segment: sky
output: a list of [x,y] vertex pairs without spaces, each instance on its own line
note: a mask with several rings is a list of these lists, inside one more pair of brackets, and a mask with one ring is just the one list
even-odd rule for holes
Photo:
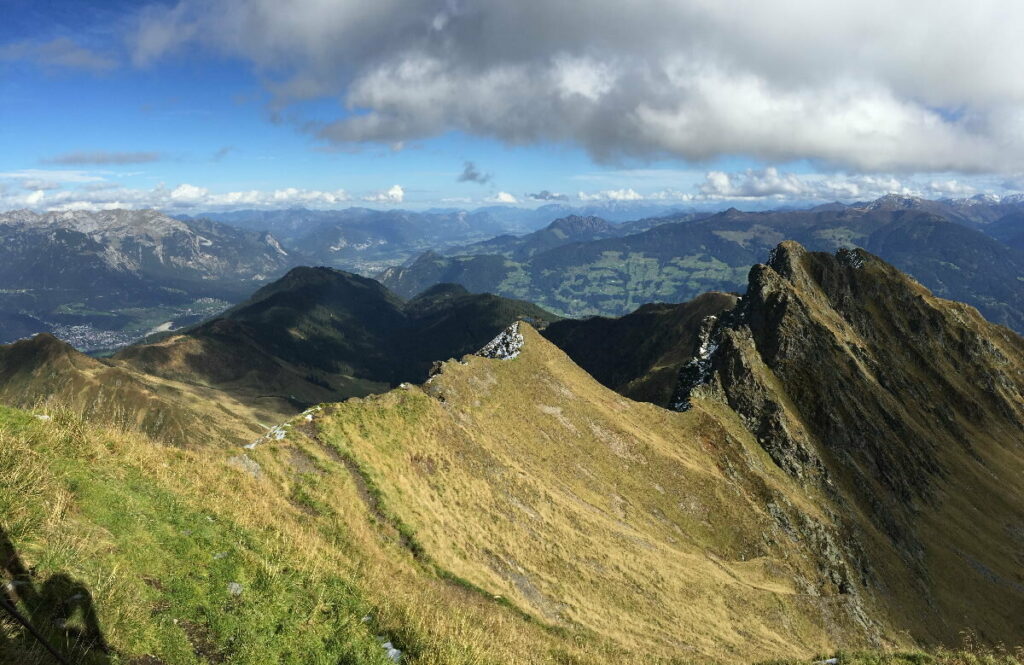
[[49,210],[153,207],[172,211],[351,206],[425,208],[626,202],[702,207],[732,205],[759,208],[838,200],[869,200],[890,192],[934,198],[1014,194],[1024,189],[1024,44],[1024,3],[1014,0],[595,0],[179,0],[170,1],[0,0],[0,208]]

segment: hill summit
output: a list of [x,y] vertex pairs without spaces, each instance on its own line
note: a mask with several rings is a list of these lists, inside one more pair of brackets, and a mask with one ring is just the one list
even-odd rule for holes
[[402,382],[424,380],[433,361],[472,352],[518,317],[544,323],[557,317],[532,304],[485,294],[471,294],[455,286],[437,286],[406,302],[375,281],[334,268],[294,268],[279,280],[258,290],[251,298],[221,315],[181,332],[123,350],[113,360],[147,374],[220,388],[242,399],[287,413],[318,403],[383,391]]

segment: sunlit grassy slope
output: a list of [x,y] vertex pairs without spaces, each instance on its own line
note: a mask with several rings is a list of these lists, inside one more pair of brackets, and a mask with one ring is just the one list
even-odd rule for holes
[[[779,472],[765,471],[752,483],[733,483],[726,477],[740,450],[761,456],[729,415],[698,410],[682,415],[629,401],[602,387],[524,324],[526,348],[512,361],[468,357],[466,365],[451,361],[429,384],[341,404],[296,420],[287,438],[243,449],[182,450],[158,446],[135,432],[87,424],[58,412],[50,422],[5,410],[0,441],[0,515],[19,556],[36,570],[36,586],[55,575],[68,575],[90,589],[106,642],[123,657],[152,654],[163,662],[325,662],[383,662],[376,635],[387,636],[414,662],[656,662],[670,659],[739,661],[767,655],[798,655],[867,639],[838,598],[817,596],[799,588],[818,578],[814,565],[784,544],[768,545],[773,529],[764,516],[764,493],[789,483]],[[17,653],[32,641],[20,638],[4,647]],[[237,597],[228,590],[233,581],[243,588]]]
[[[743,321],[722,329],[711,382],[691,394],[692,409],[681,414],[630,400],[601,385],[524,322],[522,353],[510,360],[471,356],[447,362],[425,383],[309,410],[251,448],[241,448],[235,432],[247,426],[244,410],[224,410],[201,445],[174,449],[148,437],[144,418],[113,428],[100,410],[87,420],[48,405],[50,421],[16,409],[0,411],[0,575],[19,607],[54,640],[91,663],[386,663],[388,641],[407,663],[738,663],[837,657],[849,663],[1015,664],[1009,654],[975,648],[926,656],[913,650],[955,644],[960,630],[978,628],[980,642],[1015,644],[1022,624],[1020,448],[1021,340],[962,306],[940,301],[868,255],[832,259],[788,246],[753,273]],[[7,621],[0,632],[0,662],[48,663],[33,640]]]
[[[35,586],[58,574],[87,586],[115,663],[150,653],[162,662],[384,662],[378,634],[402,648],[409,663],[737,661],[803,655],[879,638],[858,622],[843,596],[821,593],[820,571],[809,553],[783,536],[765,511],[773,492],[792,493],[809,519],[827,521],[793,489],[728,412],[712,403],[683,415],[629,401],[602,387],[524,324],[525,352],[512,361],[468,357],[465,365],[452,361],[429,384],[345,403],[296,419],[286,439],[265,441],[252,450],[217,448],[193,451],[158,446],[135,432],[92,425],[60,412],[46,422],[5,410],[0,437],[0,516],[19,556],[35,570]],[[28,648],[36,662],[47,662],[25,637],[4,645],[10,655]],[[93,649],[95,663],[109,658]]]

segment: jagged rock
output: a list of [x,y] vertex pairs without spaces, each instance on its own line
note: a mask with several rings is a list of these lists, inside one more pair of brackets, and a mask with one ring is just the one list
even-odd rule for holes
[[508,360],[516,358],[519,354],[524,344],[524,339],[519,330],[519,321],[513,323],[478,351],[476,355],[487,358]]

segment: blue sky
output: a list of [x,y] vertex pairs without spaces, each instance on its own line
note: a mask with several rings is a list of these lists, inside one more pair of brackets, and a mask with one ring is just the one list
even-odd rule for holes
[[[944,45],[959,61],[914,60],[933,46],[925,39],[916,54],[899,34],[879,36],[880,57],[864,56],[862,37],[835,32],[851,21],[838,2],[831,13],[799,2],[760,3],[807,15],[814,28],[836,37],[790,47],[786,16],[752,16],[749,2],[724,2],[721,16],[698,2],[639,2],[627,17],[612,3],[491,2],[441,0],[360,2],[179,1],[163,3],[6,0],[0,39],[0,207],[51,209],[125,206],[176,209],[361,205],[410,207],[540,204],[541,191],[571,203],[630,200],[677,205],[721,205],[738,201],[751,208],[821,200],[873,198],[892,191],[933,197],[1015,192],[1021,179],[1021,92],[977,68],[1017,66],[1016,36],[981,22],[977,36]],[[951,83],[930,69],[957,67],[971,67],[971,84]],[[850,70],[843,50],[858,50],[866,64]],[[946,16],[934,10],[932,33],[940,39]],[[1003,48],[998,65],[976,52]],[[581,28],[579,13],[591,14]]]

